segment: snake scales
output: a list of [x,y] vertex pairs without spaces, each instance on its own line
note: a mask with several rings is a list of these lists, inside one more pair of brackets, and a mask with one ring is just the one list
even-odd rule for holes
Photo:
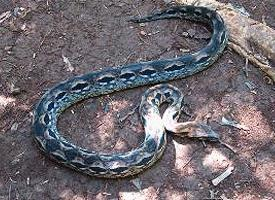
[[[215,61],[224,49],[227,43],[227,31],[223,21],[219,14],[214,11],[204,7],[186,6],[179,6],[160,11],[146,17],[132,19],[133,22],[141,23],[163,19],[186,19],[204,22],[211,26],[212,30],[212,36],[209,43],[203,48],[197,52],[183,55],[180,57],[163,60],[157,60],[132,64],[120,67],[109,68],[74,77],[59,84],[48,91],[44,94],[35,109],[32,130],[35,139],[42,151],[51,158],[64,165],[90,175],[108,178],[124,177],[136,174],[147,168],[157,161],[163,153],[166,145],[166,130],[177,133],[188,132],[195,125],[191,122],[177,123],[180,112],[183,96],[178,89],[170,85],[164,84],[155,86],[151,88],[143,95],[140,107],[141,120],[145,129],[145,138],[142,144],[137,148],[127,152],[121,153],[105,154],[93,151],[74,145],[61,136],[57,128],[57,123],[58,117],[65,109],[78,102],[84,99],[135,87],[169,81],[174,79],[183,78],[192,75],[205,69]],[[169,105],[161,119],[158,108],[160,104],[166,101]],[[204,138],[217,140],[217,135],[206,134]],[[202,126],[198,127],[203,131],[206,127]],[[190,137],[196,137],[196,134]]]

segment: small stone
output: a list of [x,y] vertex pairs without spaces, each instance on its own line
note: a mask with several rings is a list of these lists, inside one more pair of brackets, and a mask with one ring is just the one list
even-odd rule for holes
[[140,35],[145,36],[148,34],[146,32],[142,30],[141,32],[140,30]]
[[26,184],[29,185],[30,185],[30,177],[27,177]]
[[230,58],[228,61],[229,64],[233,64],[233,62]]
[[12,46],[5,46],[4,49],[6,51],[10,51],[12,48]]
[[145,23],[140,23],[139,26],[141,27],[145,27]]
[[189,49],[185,49],[181,48],[180,50],[179,48],[180,52],[185,53],[189,53],[191,51]]
[[182,34],[182,36],[187,37],[189,36],[188,32],[184,31]]

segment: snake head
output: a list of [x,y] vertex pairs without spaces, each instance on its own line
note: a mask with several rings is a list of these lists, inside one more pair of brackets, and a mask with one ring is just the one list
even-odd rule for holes
[[196,125],[192,127],[192,128],[188,134],[188,137],[201,139],[202,140],[215,141],[219,141],[220,137],[219,136],[211,127],[206,124],[202,123],[197,123]]

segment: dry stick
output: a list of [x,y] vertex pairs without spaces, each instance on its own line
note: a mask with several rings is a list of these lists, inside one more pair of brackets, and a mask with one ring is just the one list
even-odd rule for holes
[[186,162],[182,168],[183,169],[192,161],[195,156],[196,152],[201,149],[199,148],[198,148],[195,150],[194,151],[192,154],[190,159]]
[[221,144],[230,150],[235,154],[237,154],[237,151],[230,145],[220,140],[219,141],[220,145]]
[[216,186],[226,178],[230,175],[231,175],[233,170],[234,170],[234,167],[233,166],[229,166],[224,172],[214,179],[213,178],[212,183],[215,187]]
[[8,194],[8,200],[10,200],[11,196],[11,185],[10,183]]
[[244,69],[246,78],[248,78],[248,58],[245,59],[245,64]]
[[[229,33],[229,47],[230,47],[239,54],[247,59],[256,66],[257,66],[263,71],[275,82],[275,68],[272,68],[267,59],[275,60],[275,30],[269,27],[264,24],[254,20],[242,14],[235,8],[230,4],[221,3],[217,1],[213,0],[175,0],[180,3],[184,4],[207,7],[215,10],[222,16],[228,29]],[[260,55],[251,48],[254,44],[257,48],[263,53]]]

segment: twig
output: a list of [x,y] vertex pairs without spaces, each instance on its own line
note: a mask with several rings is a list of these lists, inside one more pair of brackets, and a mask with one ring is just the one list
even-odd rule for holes
[[231,166],[227,168],[226,171],[225,171],[217,177],[216,178],[212,180],[212,184],[215,186],[216,186],[222,181],[230,175],[231,175],[233,170],[235,169],[233,168],[235,167]]
[[[219,12],[224,20],[228,30],[230,31],[229,37],[229,41],[228,45],[235,51],[242,56],[248,59],[250,63],[257,66],[275,81],[275,69],[269,64],[268,59],[273,60],[274,58],[275,48],[273,48],[275,43],[275,30],[265,25],[246,16],[243,16],[239,11],[229,4],[221,3],[217,1],[213,0],[176,0],[180,3],[185,4],[193,4],[197,2],[199,6],[208,7]],[[261,58],[251,50],[252,46],[248,44],[256,44],[257,48],[261,53]]]
[[176,24],[174,29],[173,32],[174,34],[176,32],[178,28],[178,24]]
[[248,58],[245,58],[245,63],[244,70],[246,78],[248,78]]
[[98,124],[92,132],[93,134],[95,132],[97,128],[101,127],[104,123],[99,123],[101,124]]
[[193,153],[191,156],[191,157],[187,162],[187,164],[186,162],[182,168],[183,169],[192,161],[195,156],[194,157],[195,153],[201,148],[197,148]]
[[219,139],[219,143],[223,145],[230,150],[235,154],[237,154],[237,151],[230,145],[220,140]]
[[11,191],[12,185],[10,183],[8,195],[8,200],[12,199],[11,198]]
[[186,162],[188,163],[184,163],[186,164],[182,167],[183,169],[193,160],[194,156],[192,154],[192,157]]

